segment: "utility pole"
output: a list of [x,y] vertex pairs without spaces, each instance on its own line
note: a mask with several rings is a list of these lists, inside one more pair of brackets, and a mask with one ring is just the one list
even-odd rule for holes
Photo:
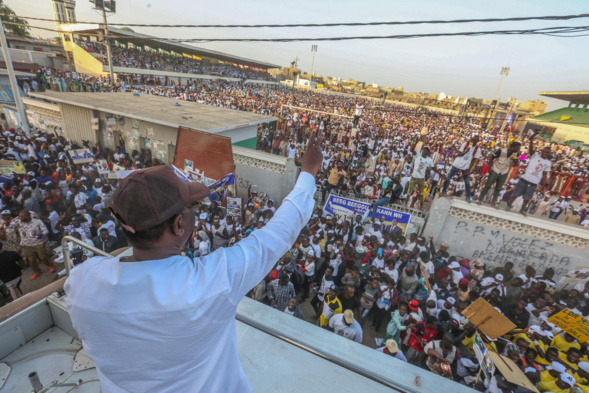
[[317,45],[312,45],[312,47],[311,52],[313,53],[312,58],[312,71],[310,81],[310,88],[312,87],[312,83],[314,78],[314,60],[315,54],[317,51]]
[[102,10],[105,35],[106,42],[107,48],[107,53],[109,65],[109,71],[111,83],[112,84],[114,85],[115,79],[114,81],[114,76],[112,62],[111,49],[108,30],[107,21],[106,11],[103,6]]
[[1,39],[2,50],[7,69],[12,90],[18,113],[19,114],[20,126],[23,130],[28,138],[30,137],[30,133],[27,116],[24,107],[20,94],[19,88],[14,71],[13,65],[11,60],[10,51],[7,42],[3,25],[0,19],[0,41]]
[[111,48],[108,29],[107,18],[106,12],[108,11],[116,14],[116,0],[106,0],[108,1],[100,0],[90,0],[90,2],[94,4],[96,10],[102,11],[103,20],[104,28],[104,34],[106,42],[107,49],[107,53],[111,83],[114,84],[114,76],[112,63]]

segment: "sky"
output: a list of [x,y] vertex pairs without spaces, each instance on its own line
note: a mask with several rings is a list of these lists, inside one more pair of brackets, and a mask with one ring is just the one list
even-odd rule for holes
[[[240,42],[200,43],[194,45],[287,67],[297,56],[299,68],[311,73],[312,54],[311,45],[318,44],[314,65],[315,74],[357,80],[392,87],[402,86],[406,92],[444,93],[448,95],[492,99],[499,83],[501,66],[510,66],[510,73],[503,81],[497,97],[505,100],[513,96],[521,101],[541,99],[549,104],[548,111],[567,106],[566,102],[539,96],[539,91],[589,90],[589,46],[589,37],[565,38],[546,36],[509,35],[505,36],[439,37],[398,40],[368,40],[277,43],[248,43]],[[585,0],[514,0],[476,1],[454,0],[370,1],[324,0],[288,2],[261,0],[240,1],[232,0],[213,1],[191,0],[118,0],[116,14],[109,16],[110,23],[185,24],[268,24],[358,22],[521,17],[528,16],[569,15],[589,13],[589,2]],[[287,28],[229,29],[149,28],[135,27],[135,31],[164,38],[253,38],[355,36],[517,29],[559,26],[589,26],[589,17],[566,21],[536,21],[439,25]],[[51,0],[4,0],[20,16],[53,18]],[[78,0],[76,10],[78,21],[100,22],[102,18],[87,0]],[[54,28],[55,23],[30,21],[31,25]],[[55,33],[32,30],[33,35],[55,36]]]

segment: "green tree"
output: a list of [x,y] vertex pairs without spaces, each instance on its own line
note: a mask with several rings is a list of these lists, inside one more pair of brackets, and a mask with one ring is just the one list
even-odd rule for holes
[[28,23],[25,19],[18,17],[12,9],[6,5],[5,5],[3,0],[0,0],[0,10],[1,18],[2,22],[18,23],[20,25],[8,24],[4,24],[5,31],[13,34],[19,37],[30,37],[30,28]]

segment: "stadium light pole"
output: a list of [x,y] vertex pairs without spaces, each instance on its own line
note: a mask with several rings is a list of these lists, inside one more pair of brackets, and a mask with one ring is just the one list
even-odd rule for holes
[[312,71],[310,81],[310,88],[312,88],[312,84],[314,77],[314,60],[315,54],[317,51],[317,49],[318,45],[312,45],[312,47],[311,52],[313,53],[312,58]]
[[[501,77],[497,88],[494,95],[493,100],[494,101],[496,100],[498,93],[504,77],[508,75],[510,70],[510,67],[502,67],[500,73]],[[489,125],[489,122],[492,126],[493,125],[493,121],[496,110],[498,106],[498,102],[496,102],[495,106],[492,108],[491,115],[487,121],[487,129]]]
[[510,70],[510,67],[502,67],[501,70],[500,74],[501,76],[498,86],[494,95],[493,100],[495,100],[498,94],[498,92],[502,83],[504,76],[507,76]]
[[112,63],[111,48],[110,44],[108,28],[107,23],[107,19],[105,7],[103,6],[102,10],[104,27],[105,32],[105,36],[107,47],[107,53],[109,65],[109,71],[111,82],[114,86],[115,79],[114,81],[114,76]]
[[24,107],[20,94],[19,88],[14,71],[13,65],[11,60],[10,51],[7,42],[3,25],[0,19],[0,37],[4,59],[5,61],[11,86],[18,113],[19,114],[20,126],[23,130],[28,138],[30,137],[30,133],[27,116]]

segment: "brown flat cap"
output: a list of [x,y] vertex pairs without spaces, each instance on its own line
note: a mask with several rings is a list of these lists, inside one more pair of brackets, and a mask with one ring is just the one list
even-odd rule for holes
[[184,182],[167,166],[162,165],[133,172],[122,181],[114,193],[109,208],[118,219],[126,230],[133,233],[151,228],[164,222],[187,207],[193,206],[199,201],[209,196],[210,192],[209,188],[197,182]]

